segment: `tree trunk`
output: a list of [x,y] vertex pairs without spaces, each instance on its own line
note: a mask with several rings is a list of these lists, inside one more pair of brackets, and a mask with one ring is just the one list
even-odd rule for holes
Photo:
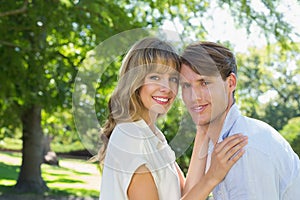
[[41,107],[34,105],[27,110],[26,109],[21,118],[23,127],[23,134],[22,163],[19,175],[17,182],[15,186],[16,192],[23,193],[43,193],[48,190],[48,188],[41,175],[41,166],[43,159],[43,135],[41,125]]

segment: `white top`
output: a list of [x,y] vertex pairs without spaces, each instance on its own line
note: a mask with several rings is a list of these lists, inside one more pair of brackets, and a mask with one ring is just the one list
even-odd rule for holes
[[300,200],[300,164],[299,157],[294,152],[286,140],[274,129],[265,123],[257,120],[242,116],[236,105],[233,105],[226,118],[222,131],[220,135],[219,142],[221,141],[230,135],[241,133],[248,136],[248,144],[245,149],[246,151],[240,160],[234,165],[225,178],[213,191],[214,197],[215,200]]
[[175,153],[171,149],[162,133],[157,128],[157,136],[155,136],[144,120],[141,120],[136,122],[124,123],[119,124],[115,127],[109,140],[106,156],[104,162],[104,166],[100,194],[100,200],[128,200],[127,191],[133,175],[138,167],[145,165],[151,172],[157,188],[159,197],[160,200],[179,200],[181,196],[179,178],[175,166]]

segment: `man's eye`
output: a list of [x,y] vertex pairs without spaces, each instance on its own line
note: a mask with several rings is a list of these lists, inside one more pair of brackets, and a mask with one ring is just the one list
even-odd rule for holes
[[210,84],[209,83],[208,81],[202,81],[201,84],[202,86],[206,86]]
[[183,88],[187,88],[191,87],[191,84],[187,83],[182,83],[181,86]]

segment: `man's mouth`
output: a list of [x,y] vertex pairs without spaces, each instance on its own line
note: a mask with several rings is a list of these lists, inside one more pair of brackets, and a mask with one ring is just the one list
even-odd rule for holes
[[191,107],[191,109],[192,111],[200,113],[201,112],[205,110],[205,108],[209,105],[207,104],[203,105],[196,105]]

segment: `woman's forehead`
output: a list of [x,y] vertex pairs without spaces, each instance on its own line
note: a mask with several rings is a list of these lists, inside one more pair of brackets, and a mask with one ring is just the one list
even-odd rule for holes
[[180,74],[179,73],[176,68],[176,65],[171,63],[169,64],[154,64],[150,67],[150,71],[152,72],[161,73],[176,74]]

